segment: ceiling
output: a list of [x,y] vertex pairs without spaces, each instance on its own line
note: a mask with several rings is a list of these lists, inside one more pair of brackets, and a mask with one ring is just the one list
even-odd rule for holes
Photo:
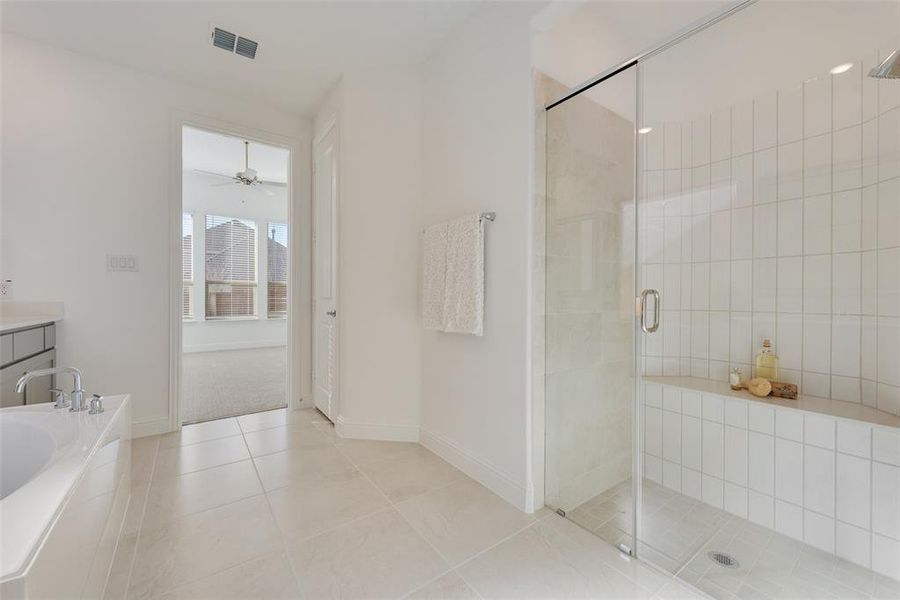
[[[182,164],[185,171],[206,171],[232,177],[235,173],[244,169],[244,139],[188,127],[183,130],[182,147]],[[289,150],[251,141],[249,145],[249,166],[256,170],[259,178],[266,181],[287,182],[287,173],[289,158]]]
[[[427,58],[449,34],[482,4],[481,0],[425,1],[421,2],[324,1],[278,2],[247,1],[239,2],[61,2],[3,1],[0,5],[2,30],[114,63],[276,107],[305,116],[313,116],[326,91],[345,73],[401,64],[418,64]],[[250,60],[213,47],[209,35],[214,25],[260,43],[256,60]]]

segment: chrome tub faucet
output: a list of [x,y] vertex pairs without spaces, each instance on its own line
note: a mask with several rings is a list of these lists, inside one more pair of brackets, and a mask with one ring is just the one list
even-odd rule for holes
[[74,387],[69,396],[70,401],[66,401],[66,395],[60,390],[54,390],[56,397],[55,407],[60,408],[64,408],[71,405],[70,410],[74,412],[84,410],[89,407],[84,402],[84,392],[81,381],[81,370],[71,367],[51,367],[53,368],[41,369],[25,373],[18,381],[15,388],[17,393],[22,393],[30,380],[39,377],[57,374],[72,374],[74,381]]

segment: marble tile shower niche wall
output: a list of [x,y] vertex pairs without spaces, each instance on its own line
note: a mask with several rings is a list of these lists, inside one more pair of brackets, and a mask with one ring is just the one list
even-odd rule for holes
[[856,60],[848,71],[833,75],[826,73],[684,122],[656,124],[640,141],[647,218],[640,223],[642,285],[659,289],[664,297],[660,334],[649,337],[643,351],[645,375],[689,376],[726,381],[730,367],[740,367],[749,378],[754,355],[764,338],[771,339],[781,360],[781,379],[798,384],[804,394],[861,403],[900,415],[900,81],[870,79],[866,74],[888,47]]
[[[607,109],[583,93],[546,113],[546,191],[545,266],[546,270],[545,317],[546,439],[546,503],[568,510],[629,477],[631,469],[631,421],[633,345],[632,326],[634,239],[633,181],[634,167],[633,123]],[[564,87],[546,77],[538,77],[549,97],[560,97]]]

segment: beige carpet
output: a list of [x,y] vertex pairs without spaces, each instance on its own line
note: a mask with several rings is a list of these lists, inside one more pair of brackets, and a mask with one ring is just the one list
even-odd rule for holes
[[286,392],[286,347],[277,347],[183,354],[183,417],[186,424],[284,407],[287,403]]

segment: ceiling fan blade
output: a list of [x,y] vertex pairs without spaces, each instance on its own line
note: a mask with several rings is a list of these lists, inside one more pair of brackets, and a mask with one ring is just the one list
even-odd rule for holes
[[228,175],[223,174],[210,171],[202,170],[198,169],[194,169],[193,172],[208,175],[214,176],[222,178],[233,179],[233,177]]
[[284,187],[288,186],[286,182],[280,182],[263,180],[259,180],[260,185],[265,185],[275,187]]
[[239,183],[236,181],[231,181],[229,182],[225,182],[214,184],[210,184],[210,187],[219,187],[226,186],[230,185],[234,183]]

